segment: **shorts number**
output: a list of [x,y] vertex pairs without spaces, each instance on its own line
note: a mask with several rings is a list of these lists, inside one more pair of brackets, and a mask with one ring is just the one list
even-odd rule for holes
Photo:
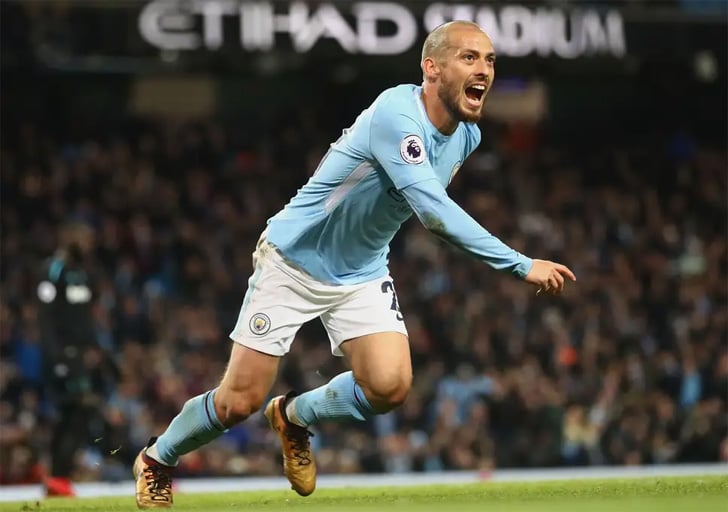
[[400,310],[397,297],[394,288],[392,281],[386,281],[382,283],[381,288],[382,293],[388,293],[391,291],[392,296],[392,300],[391,304],[390,309],[396,312],[396,319],[403,322],[403,316]]

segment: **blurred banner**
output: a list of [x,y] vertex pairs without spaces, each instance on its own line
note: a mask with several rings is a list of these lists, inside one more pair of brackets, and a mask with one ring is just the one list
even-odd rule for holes
[[139,0],[2,0],[3,67],[40,67],[65,71],[140,72],[158,70],[209,70],[246,72],[252,64],[260,72],[299,68],[305,63],[339,60],[367,67],[398,66],[403,55],[417,59],[425,34],[441,23],[454,19],[473,20],[490,33],[499,56],[529,65],[543,63],[578,66],[604,73],[606,66],[621,68],[636,60],[658,54],[691,59],[697,51],[710,50],[720,58],[726,51],[726,0],[632,0],[623,2],[566,0],[470,2],[386,1],[353,1]]
[[[412,49],[422,36],[444,22],[457,19],[475,21],[490,34],[499,53],[516,57],[532,54],[570,58],[599,54],[621,57],[627,52],[623,17],[616,9],[581,8],[571,10],[510,4],[503,6],[431,3],[419,9],[396,2],[353,2],[338,6],[328,3],[312,6],[300,1],[287,3],[275,2],[252,2],[237,0],[153,0],[141,8],[138,21],[140,34],[149,45],[168,50],[192,50],[204,48],[213,52],[235,38],[244,51],[269,51],[282,43],[279,36],[286,36],[291,49],[300,53],[310,52],[321,39],[332,39],[345,53],[371,55],[397,55]],[[225,32],[225,17],[235,20],[237,31]]]

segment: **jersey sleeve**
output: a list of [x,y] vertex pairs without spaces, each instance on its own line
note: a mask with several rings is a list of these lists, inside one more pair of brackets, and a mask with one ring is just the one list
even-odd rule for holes
[[370,152],[387,174],[398,190],[418,182],[437,178],[429,161],[425,144],[424,130],[414,116],[397,107],[393,100],[389,99],[379,103],[373,112],[370,125]]
[[62,346],[58,338],[58,322],[61,317],[58,305],[59,297],[59,285],[62,276],[63,264],[58,261],[52,260],[49,264],[45,264],[42,278],[38,283],[36,293],[38,301],[38,322],[41,346],[46,358],[50,361],[59,361]]
[[404,188],[401,192],[419,219],[429,231],[498,270],[506,270],[521,278],[525,278],[534,263],[531,259],[511,248],[485,229],[448,196],[443,186],[435,179],[416,183]]

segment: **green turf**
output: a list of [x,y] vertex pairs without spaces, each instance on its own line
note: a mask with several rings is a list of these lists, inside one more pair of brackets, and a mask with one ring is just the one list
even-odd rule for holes
[[[424,487],[321,490],[306,498],[298,497],[290,491],[222,493],[214,494],[181,494],[176,497],[174,511],[224,512],[247,511],[346,512],[423,512],[444,511],[467,512],[685,512],[728,512],[728,476],[706,476],[677,478],[647,478],[628,480],[587,480],[525,483],[483,483],[454,486],[430,486]],[[0,512],[37,511],[119,512],[136,510],[133,496],[118,498],[88,499],[51,499],[36,503],[0,503]]]

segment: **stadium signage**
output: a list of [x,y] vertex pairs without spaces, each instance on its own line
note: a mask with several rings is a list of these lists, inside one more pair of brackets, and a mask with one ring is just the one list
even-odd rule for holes
[[[587,8],[568,10],[552,7],[535,7],[510,4],[498,7],[488,5],[431,3],[415,13],[410,7],[394,2],[352,2],[344,4],[323,3],[312,6],[300,1],[291,2],[227,0],[154,0],[143,6],[138,19],[138,27],[144,40],[155,47],[166,50],[217,50],[236,37],[242,49],[252,52],[272,51],[280,43],[278,35],[288,34],[294,52],[309,53],[321,39],[334,40],[346,53],[370,55],[397,55],[412,49],[421,37],[439,24],[454,19],[472,20],[483,27],[491,36],[500,55],[516,57],[531,55],[552,56],[568,59],[593,55],[622,56],[627,52],[623,18],[618,10],[603,11]],[[230,29],[229,19],[234,19],[237,30]]]

